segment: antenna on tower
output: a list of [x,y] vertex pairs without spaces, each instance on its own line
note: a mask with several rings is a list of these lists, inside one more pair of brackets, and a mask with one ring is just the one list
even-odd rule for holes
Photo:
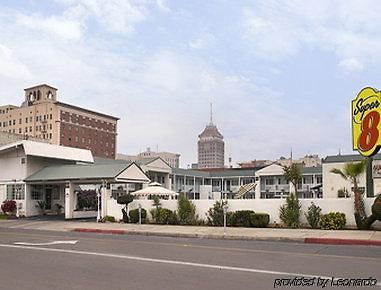
[[210,125],[213,125],[213,110],[212,103],[210,103]]

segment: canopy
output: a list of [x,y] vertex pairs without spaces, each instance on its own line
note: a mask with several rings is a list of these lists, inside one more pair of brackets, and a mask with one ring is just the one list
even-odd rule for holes
[[173,191],[163,187],[160,183],[154,182],[153,182],[149,184],[148,187],[142,189],[134,192],[132,192],[129,194],[136,196],[146,196],[150,195],[163,196],[178,196],[179,194]]

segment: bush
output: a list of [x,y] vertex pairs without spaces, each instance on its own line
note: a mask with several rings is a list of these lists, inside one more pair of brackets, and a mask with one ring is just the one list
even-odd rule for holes
[[177,217],[179,224],[184,225],[195,225],[197,220],[196,209],[195,205],[194,205],[185,195],[181,194],[178,200]]
[[116,222],[116,221],[115,217],[111,216],[105,216],[104,220],[106,221],[104,222],[112,222],[112,223]]
[[152,209],[151,212],[152,217],[155,217],[154,220],[155,223],[160,224],[168,224],[173,225],[178,224],[176,214],[175,212],[169,209],[160,207],[158,210],[158,215],[157,213],[157,209]]
[[124,223],[128,223],[129,221],[129,217],[127,212],[128,208],[128,204],[132,202],[133,200],[133,196],[129,194],[123,194],[125,195],[118,196],[117,199],[117,203],[125,205],[125,207],[121,209],[123,217],[123,221]]
[[330,213],[322,215],[321,214],[320,221],[320,225],[322,229],[327,230],[339,230],[343,229],[346,223],[346,217],[344,213],[336,212],[330,212]]
[[[139,209],[132,209],[134,210],[130,210],[129,213],[130,222],[133,223],[138,223],[139,221]],[[141,222],[144,223],[146,222],[147,212],[146,210],[142,208],[141,211]]]
[[254,211],[250,210],[240,210],[242,211],[231,212],[227,212],[227,224],[228,226],[239,227],[256,227],[258,228],[267,227],[269,223],[270,219],[270,218],[269,214],[265,213],[255,213]]
[[0,214],[0,220],[7,220],[8,219],[8,215],[4,214]]
[[291,193],[287,198],[286,200],[286,204],[282,205],[279,210],[279,216],[282,222],[289,228],[299,228],[300,224],[301,205],[298,199],[295,195],[295,194]]
[[6,214],[13,214],[16,210],[16,202],[13,200],[6,200],[2,203],[1,208],[2,212]]
[[252,227],[261,228],[267,227],[269,223],[270,219],[270,218],[269,214],[265,213],[253,213],[255,214],[251,214],[251,225]]
[[210,210],[209,208],[207,215],[207,224],[211,226],[223,226],[223,222],[224,216],[223,209],[224,205],[227,205],[227,202],[217,201],[216,202]]
[[308,208],[308,210],[306,214],[305,215],[308,222],[311,228],[316,229],[319,227],[319,222],[321,214],[321,209],[318,205],[317,207],[312,201],[311,204]]
[[381,195],[378,195],[374,201],[374,202],[371,208],[373,217],[378,220],[381,221]]
[[250,210],[240,210],[242,211],[237,211],[233,213],[232,217],[230,218],[231,226],[238,227],[251,227],[252,223],[252,215],[255,214],[254,211]]

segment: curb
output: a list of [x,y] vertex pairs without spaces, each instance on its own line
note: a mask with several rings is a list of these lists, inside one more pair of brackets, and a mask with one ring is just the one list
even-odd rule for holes
[[81,228],[74,228],[69,230],[73,232],[96,233],[100,234],[123,235],[130,235],[153,236],[163,237],[186,238],[195,238],[214,239],[235,240],[258,241],[275,241],[297,243],[315,244],[338,245],[360,245],[381,246],[381,240],[348,239],[332,238],[300,238],[278,237],[262,237],[256,236],[252,237],[246,236],[237,236],[214,234],[199,234],[179,233],[157,232],[144,231],[124,230],[101,229]]
[[381,240],[374,240],[354,239],[349,239],[329,238],[305,238],[303,243],[314,244],[318,244],[339,245],[366,245],[377,246],[381,246]]
[[131,235],[154,236],[163,237],[186,238],[192,238],[215,239],[233,240],[260,241],[277,241],[297,243],[304,243],[304,238],[275,237],[260,237],[256,236],[252,237],[246,236],[237,236],[214,234],[198,234],[178,233],[156,232],[144,231],[122,230],[93,229],[85,228],[74,228],[69,230],[73,232],[96,233],[102,234],[125,235]]

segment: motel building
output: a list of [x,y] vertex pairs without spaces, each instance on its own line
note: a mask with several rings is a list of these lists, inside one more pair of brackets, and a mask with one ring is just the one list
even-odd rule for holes
[[[203,216],[216,200],[228,199],[231,210],[248,209],[269,213],[271,222],[278,221],[278,210],[284,200],[294,189],[283,177],[283,167],[275,163],[261,168],[227,168],[216,170],[201,170],[172,168],[160,157],[140,159],[135,162],[100,158],[94,158],[90,150],[62,146],[26,140],[21,140],[0,147],[0,203],[7,199],[17,201],[17,216],[35,216],[41,214],[38,202],[44,202],[47,218],[56,214],[57,206],[62,207],[62,215],[67,219],[90,217],[103,217],[110,215],[120,219],[122,206],[116,202],[118,196],[126,193],[135,191],[147,186],[151,182],[157,182],[167,188],[186,195],[195,202],[199,215]],[[346,213],[349,224],[353,223],[353,196],[351,183],[340,176],[330,172],[332,168],[343,168],[346,162],[361,161],[361,155],[339,155],[325,157],[321,167],[302,168],[302,181],[297,190],[304,211],[313,202],[322,207],[324,212],[335,211],[342,211]],[[372,169],[373,193],[366,189],[365,173],[360,178],[359,185],[367,193],[364,197],[365,207],[369,209],[373,202],[374,196],[381,193],[381,155],[375,155],[373,159]],[[79,196],[85,191],[93,191],[101,202],[93,209],[79,207]],[[140,204],[148,210],[152,207],[152,200],[137,200],[131,205],[131,209]],[[176,210],[176,200],[163,200],[163,205]],[[349,195],[340,196],[340,192],[347,192]]]
[[[107,214],[107,199],[112,196],[112,189],[119,189],[123,192],[123,188],[134,187],[141,187],[145,183],[149,183],[149,178],[135,162],[126,162],[118,164],[95,163],[90,150],[67,147],[25,140],[8,144],[0,147],[0,201],[9,200],[15,200],[17,205],[17,216],[33,216],[39,214],[38,202],[45,202],[45,209],[48,213],[55,211],[55,207],[61,206],[66,219],[70,219],[78,217],[89,217],[89,213],[75,211],[77,200],[76,195],[84,188],[94,188],[100,196],[100,209],[102,218]],[[97,212],[91,214],[96,216]]]

